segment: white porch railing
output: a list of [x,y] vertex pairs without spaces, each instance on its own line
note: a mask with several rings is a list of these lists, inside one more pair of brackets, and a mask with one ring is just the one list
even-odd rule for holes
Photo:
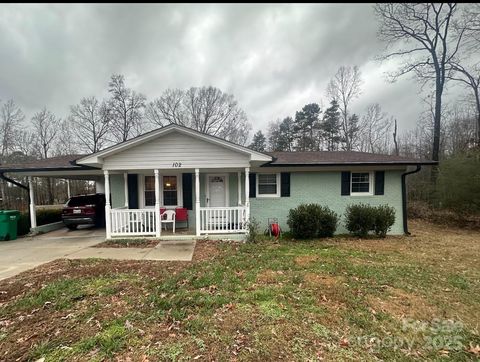
[[242,233],[247,231],[246,218],[246,207],[242,206],[235,207],[200,207],[200,233]]
[[115,208],[110,211],[111,227],[111,236],[139,236],[156,235],[155,209],[137,209]]

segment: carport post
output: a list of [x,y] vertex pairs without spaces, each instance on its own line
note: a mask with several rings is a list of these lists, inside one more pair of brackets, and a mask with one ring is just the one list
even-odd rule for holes
[[104,171],[105,185],[104,183],[105,191],[105,208],[106,228],[106,237],[107,239],[111,239],[111,214],[110,193],[109,172],[110,171],[106,170]]
[[124,195],[125,201],[124,205],[127,209],[129,208],[128,191],[128,174],[126,171],[124,174]]
[[196,236],[200,236],[201,217],[200,210],[200,185],[199,170],[197,167],[195,170],[195,213],[196,221],[195,219],[196,231]]
[[35,202],[34,195],[34,189],[33,185],[32,178],[30,175],[28,178],[29,187],[30,205],[29,204],[30,211],[30,215],[31,229],[33,229],[37,227],[36,214]]
[[242,205],[241,192],[241,173],[239,170],[237,173],[238,193],[238,203],[237,201],[238,206],[240,206]]
[[160,204],[160,187],[159,174],[159,170],[155,168],[154,172],[155,178],[155,219],[156,233],[156,237],[160,237],[161,235]]
[[250,220],[250,203],[249,199],[250,189],[249,175],[250,169],[251,168],[247,167],[245,169],[245,220],[248,224]]
[[67,185],[67,194],[69,200],[71,196],[70,182],[69,179],[66,179]]

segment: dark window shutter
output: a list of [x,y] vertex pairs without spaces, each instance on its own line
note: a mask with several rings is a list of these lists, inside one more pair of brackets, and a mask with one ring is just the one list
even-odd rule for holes
[[130,209],[138,209],[139,205],[138,194],[138,175],[136,174],[128,174],[127,178],[128,186],[128,204]]
[[346,195],[350,195],[350,184],[351,172],[349,171],[345,171],[341,173],[341,195],[344,196]]
[[249,176],[249,197],[251,198],[255,198],[256,196],[256,174],[254,173],[250,173]]
[[187,210],[192,210],[193,208],[193,195],[192,184],[193,174],[189,173],[183,173],[182,176],[182,183],[183,203],[183,207],[189,209]]
[[384,195],[384,184],[385,172],[383,171],[375,171],[375,195]]
[[289,197],[290,195],[290,173],[288,172],[284,172],[286,173],[281,173],[281,197]]

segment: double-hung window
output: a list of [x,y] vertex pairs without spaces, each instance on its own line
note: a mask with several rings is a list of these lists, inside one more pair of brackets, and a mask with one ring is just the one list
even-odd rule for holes
[[155,204],[155,177],[153,176],[145,176],[144,193],[145,206],[154,206]]
[[[161,193],[162,197],[161,202],[163,206],[178,206],[178,187],[177,176],[163,176],[160,181]],[[155,206],[155,176],[145,176],[144,191],[144,203],[145,207]]]
[[372,188],[373,180],[373,172],[351,172],[351,195],[373,195],[373,186]]
[[163,176],[163,205],[166,206],[177,206],[178,204],[177,189],[177,176]]
[[280,174],[274,173],[264,174],[257,174],[257,188],[256,193],[258,197],[280,197],[280,185],[279,178]]

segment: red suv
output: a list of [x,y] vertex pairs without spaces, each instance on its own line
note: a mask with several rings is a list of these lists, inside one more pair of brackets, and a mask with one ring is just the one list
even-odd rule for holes
[[62,213],[62,219],[64,223],[69,229],[74,230],[76,229],[78,225],[87,224],[92,224],[99,227],[105,226],[105,194],[91,194],[89,195],[82,195],[71,197],[64,206]]

